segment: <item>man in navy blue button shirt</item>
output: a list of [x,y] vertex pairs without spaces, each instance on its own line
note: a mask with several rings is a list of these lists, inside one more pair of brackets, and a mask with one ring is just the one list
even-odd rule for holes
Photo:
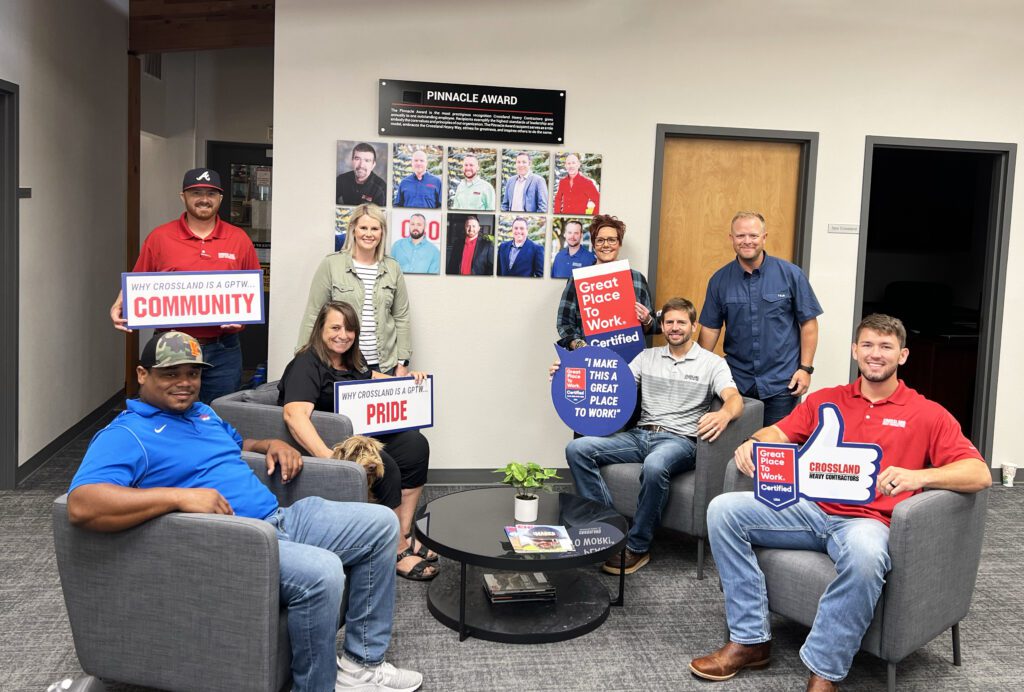
[[764,426],[772,425],[793,410],[810,385],[818,333],[817,316],[823,312],[806,277],[800,268],[790,262],[766,255],[765,246],[767,235],[765,218],[758,212],[738,212],[732,220],[730,236],[737,258],[720,269],[710,279],[700,319],[699,346],[711,351],[717,344],[723,325],[727,327],[724,347],[727,362],[739,389],[745,396],[761,400],[764,405]]

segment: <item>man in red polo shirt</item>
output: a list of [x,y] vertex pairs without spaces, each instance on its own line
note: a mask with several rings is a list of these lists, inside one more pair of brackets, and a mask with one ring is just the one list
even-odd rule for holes
[[[200,168],[187,171],[183,179],[181,198],[185,205],[185,212],[178,219],[155,228],[145,240],[132,272],[259,270],[260,266],[253,244],[245,231],[220,219],[218,213],[223,197],[219,174],[211,169]],[[202,382],[199,400],[208,404],[218,397],[237,391],[241,387],[242,357],[238,336],[243,326],[230,324],[219,326],[207,326],[183,328],[179,330],[191,335],[201,344],[205,360],[212,365]],[[123,297],[120,293],[109,311],[114,328],[128,332],[127,321],[122,314]]]
[[690,671],[703,679],[727,680],[744,668],[760,668],[769,664],[771,634],[765,581],[751,546],[814,550],[828,553],[835,561],[837,575],[819,601],[815,621],[799,655],[811,673],[807,690],[832,690],[844,679],[871,620],[890,565],[888,550],[889,525],[895,505],[928,487],[969,493],[991,486],[991,471],[948,410],[907,387],[895,374],[908,357],[905,326],[896,318],[877,314],[866,317],[858,327],[852,353],[861,374],[852,384],[816,391],[777,424],[760,429],[735,451],[736,467],[749,476],[753,476],[752,442],[804,443],[818,428],[820,405],[833,403],[842,415],[841,436],[835,443],[874,443],[883,450],[874,501],[861,505],[813,502],[803,499],[779,512],[757,501],[751,493],[729,493],[715,497],[708,509],[708,532],[725,597],[730,640],[722,649],[690,662]]

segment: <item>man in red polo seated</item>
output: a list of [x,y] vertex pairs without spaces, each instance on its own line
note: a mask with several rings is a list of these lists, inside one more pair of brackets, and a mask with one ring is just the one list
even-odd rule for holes
[[[218,213],[223,197],[220,175],[211,169],[197,168],[184,174],[181,196],[186,208],[181,217],[154,229],[144,242],[132,272],[259,270],[260,266],[253,244],[245,231],[220,219]],[[187,327],[178,330],[193,336],[200,344],[206,361],[213,367],[203,377],[199,399],[207,404],[219,397],[236,391],[241,387],[242,357],[238,336],[242,325]],[[123,297],[120,293],[109,311],[114,328],[128,332],[127,321],[122,314]]]
[[822,404],[831,403],[840,414],[827,427],[840,442],[876,444],[882,452],[874,500],[864,505],[803,500],[777,511],[757,501],[751,492],[724,493],[710,503],[707,521],[709,537],[724,593],[729,642],[718,651],[691,661],[689,668],[694,675],[713,681],[727,680],[746,668],[763,668],[770,663],[771,632],[765,579],[755,556],[754,545],[825,552],[835,561],[837,575],[820,598],[815,621],[799,653],[810,674],[807,690],[817,692],[833,691],[846,676],[870,624],[891,563],[888,550],[889,526],[895,505],[928,487],[966,493],[978,492],[992,485],[990,470],[973,444],[963,435],[959,424],[947,410],[906,386],[896,373],[908,358],[905,327],[898,318],[875,313],[864,318],[857,329],[851,352],[861,375],[851,384],[816,391],[785,418],[754,433],[734,454],[737,470],[753,477],[752,442],[804,444],[819,428]]

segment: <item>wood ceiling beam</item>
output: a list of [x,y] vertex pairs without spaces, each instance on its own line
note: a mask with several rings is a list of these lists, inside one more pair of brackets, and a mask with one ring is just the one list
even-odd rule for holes
[[246,47],[273,46],[274,32],[274,0],[129,0],[129,53],[140,54]]

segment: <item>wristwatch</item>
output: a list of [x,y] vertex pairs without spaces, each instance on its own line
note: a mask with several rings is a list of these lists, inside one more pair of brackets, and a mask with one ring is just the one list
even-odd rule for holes
[[814,373],[814,367],[809,365],[800,364],[798,367],[799,370],[802,370],[811,375]]
[[408,367],[410,363],[410,359],[398,359],[397,364],[402,366],[404,367]]

